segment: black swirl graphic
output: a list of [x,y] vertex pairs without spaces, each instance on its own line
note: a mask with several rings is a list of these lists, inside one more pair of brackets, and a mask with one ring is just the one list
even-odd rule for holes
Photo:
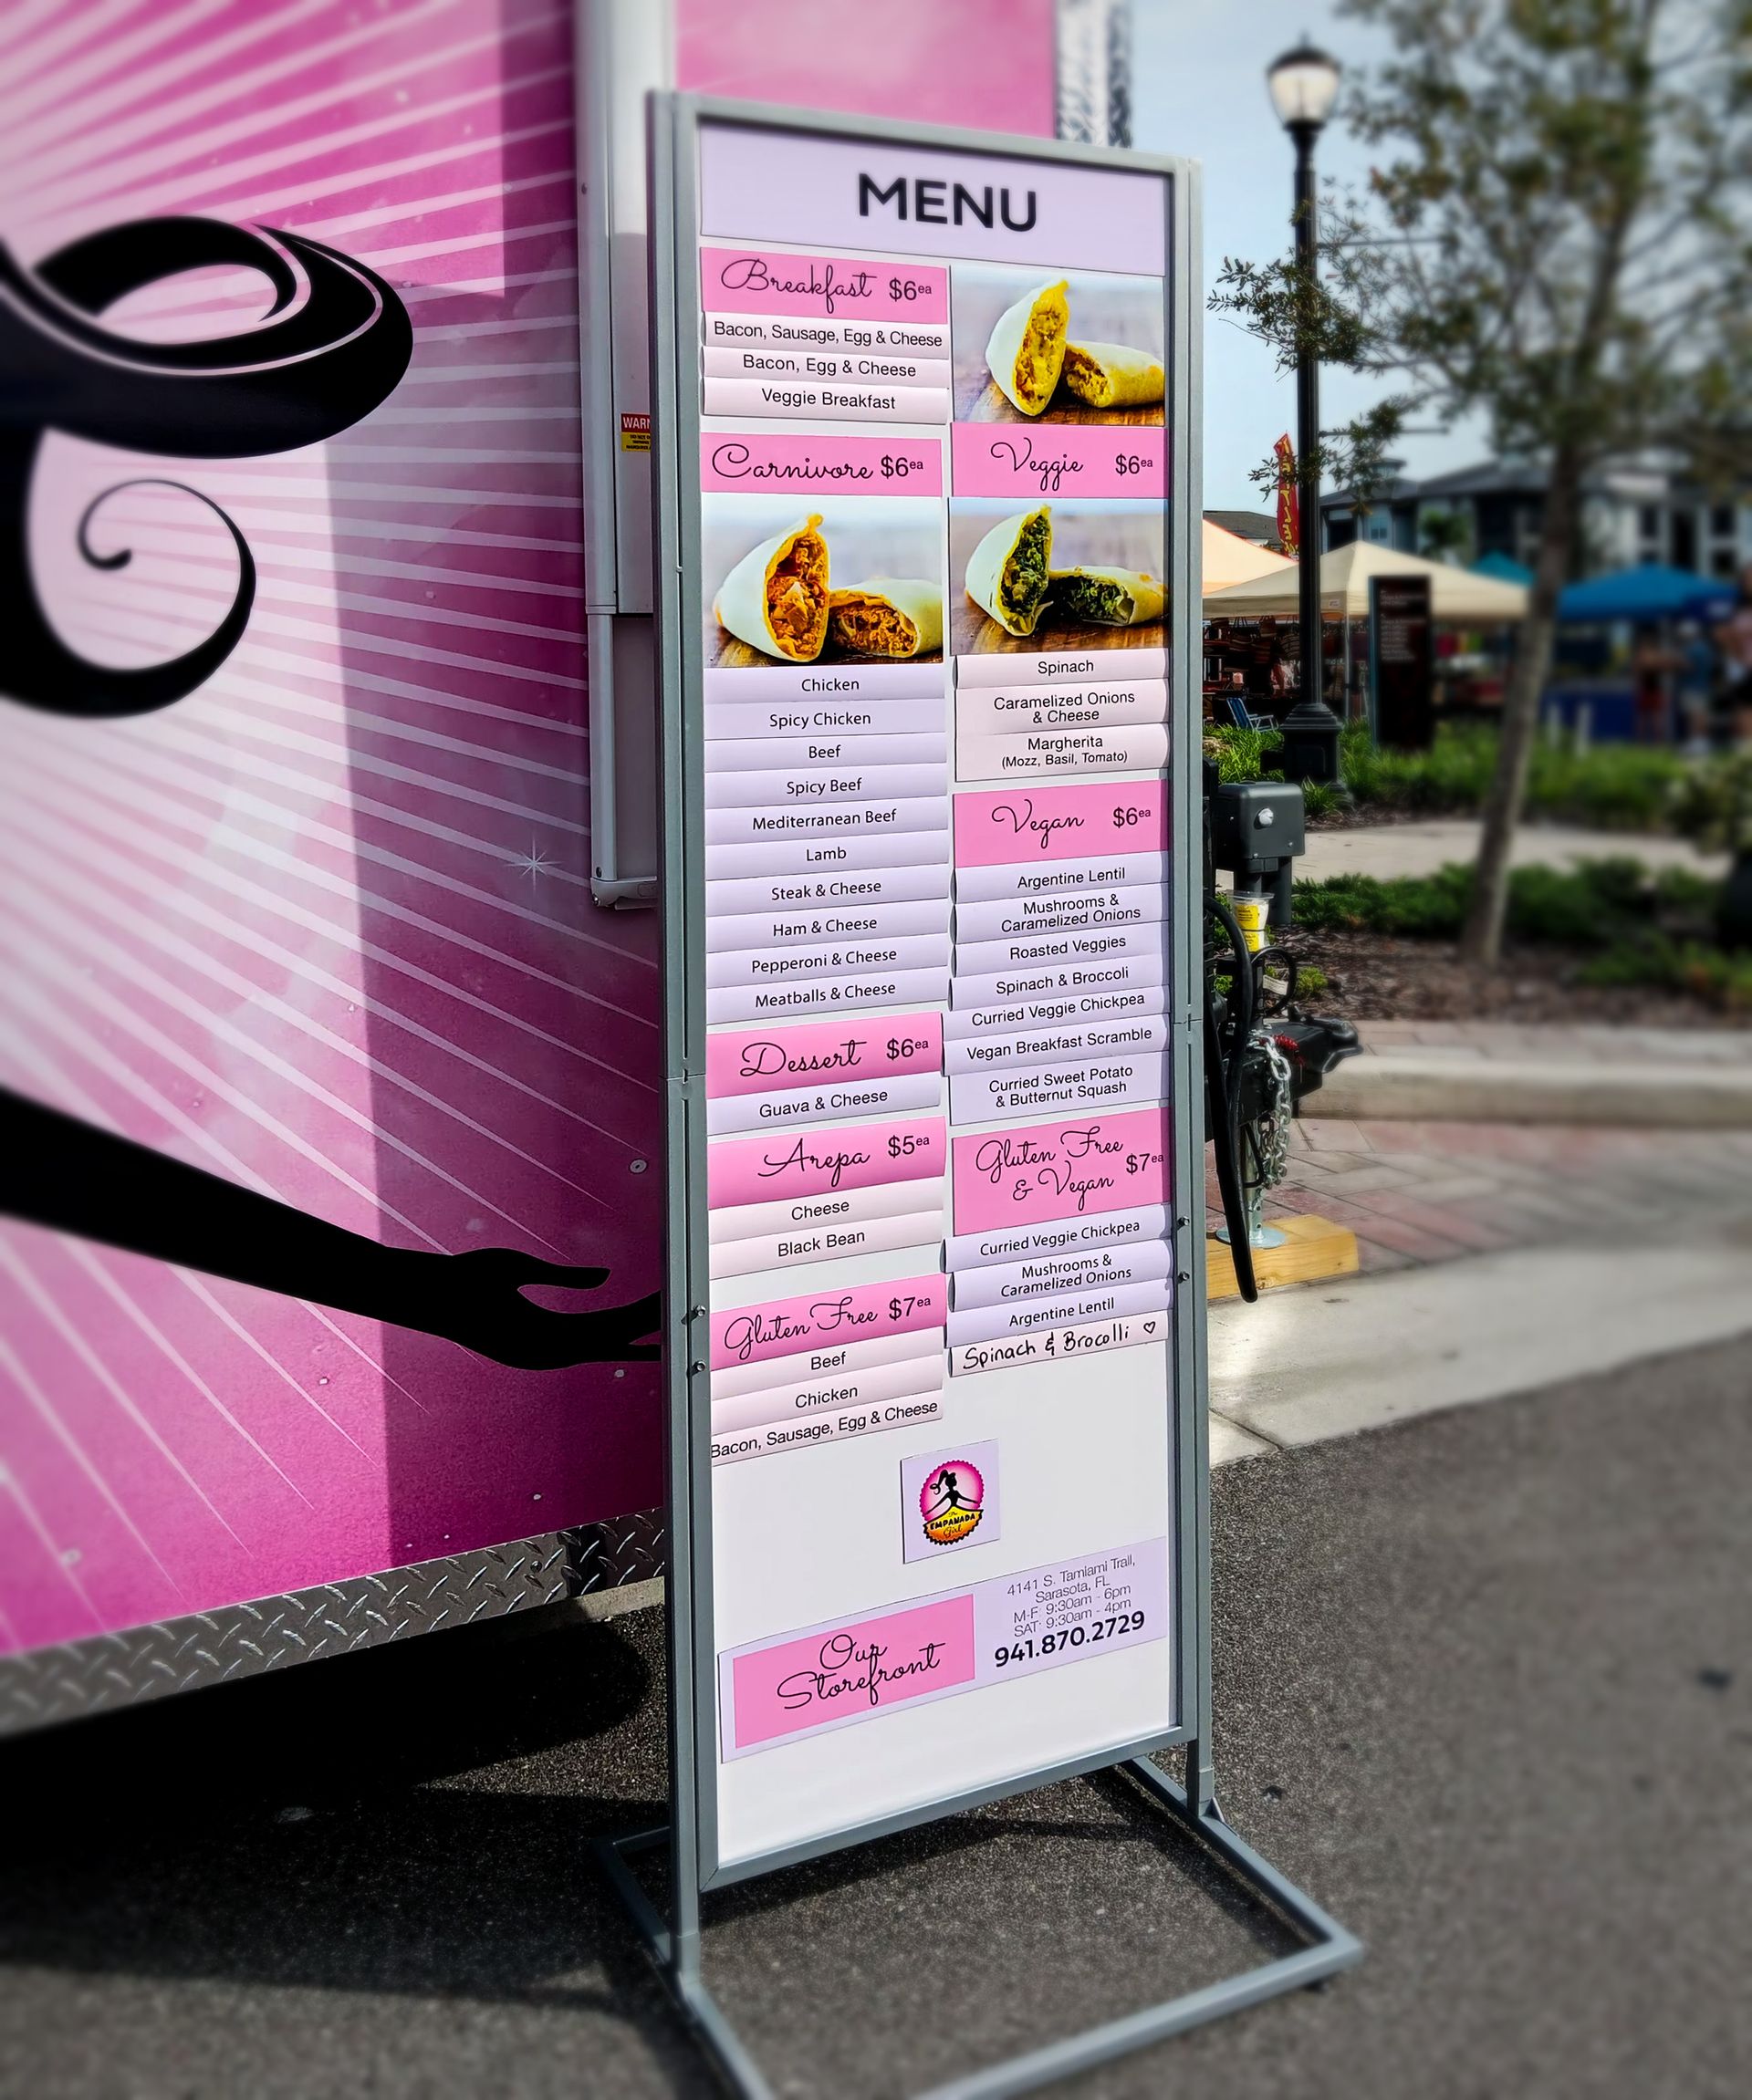
[[[95,664],[67,647],[50,625],[34,583],[28,552],[27,504],[41,438],[49,429],[128,451],[193,459],[247,458],[307,445],[337,434],[375,409],[399,383],[412,355],[412,325],[393,289],[359,262],[304,236],[186,216],[124,223],[67,245],[27,272],[0,242],[0,603],[6,607],[0,692],[34,707],[89,718],[141,714],[180,701],[205,681],[229,656],[245,629],[255,592],[256,568],[243,535],[218,504],[181,481],[163,482],[204,502],[228,528],[241,565],[234,602],[217,629],[201,645],[167,663],[124,670]],[[105,330],[95,317],[123,296],[166,277],[216,265],[247,265],[267,279],[275,296],[266,318],[242,334],[179,344],[145,344]],[[99,496],[79,520],[78,550],[93,568],[122,568],[131,550],[99,551],[92,534],[106,498],[143,480],[137,476]]]

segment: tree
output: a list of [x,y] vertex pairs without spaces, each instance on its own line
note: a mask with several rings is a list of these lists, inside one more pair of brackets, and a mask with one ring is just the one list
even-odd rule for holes
[[1341,11],[1389,34],[1392,55],[1353,84],[1347,109],[1353,130],[1383,152],[1362,194],[1336,199],[1324,216],[1321,288],[1301,283],[1293,259],[1259,265],[1226,258],[1212,302],[1274,342],[1287,365],[1306,344],[1325,360],[1391,378],[1395,390],[1303,468],[1317,488],[1323,465],[1368,490],[1384,449],[1420,411],[1445,424],[1482,411],[1496,450],[1541,461],[1545,483],[1535,577],[1507,690],[1464,950],[1491,965],[1500,953],[1510,857],[1554,639],[1558,595],[1575,566],[1586,483],[1612,463],[1660,460],[1724,490],[1752,472],[1752,0],[1341,0]]
[[1469,565],[1475,551],[1472,518],[1464,509],[1451,508],[1425,513],[1420,523],[1421,552],[1426,558],[1453,561],[1462,566]]

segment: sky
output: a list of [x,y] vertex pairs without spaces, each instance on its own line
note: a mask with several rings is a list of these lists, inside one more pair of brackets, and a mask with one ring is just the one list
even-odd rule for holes
[[[1345,64],[1360,65],[1383,47],[1377,35],[1340,16],[1327,0],[1133,0],[1134,143],[1141,150],[1184,154],[1204,166],[1204,283],[1207,293],[1225,254],[1257,260],[1285,252],[1289,244],[1293,149],[1272,110],[1264,78],[1269,62],[1307,36]],[[1267,512],[1274,500],[1247,479],[1281,431],[1295,433],[1294,379],[1276,374],[1271,352],[1223,317],[1205,316],[1204,507]],[[1413,476],[1451,471],[1489,455],[1482,431],[1464,429],[1440,436],[1406,436],[1396,450]],[[1319,142],[1319,169],[1343,181],[1361,181],[1369,165],[1367,151],[1346,132],[1341,97],[1338,114]],[[1361,411],[1377,389],[1350,375],[1329,373],[1322,378],[1321,421],[1330,428]]]

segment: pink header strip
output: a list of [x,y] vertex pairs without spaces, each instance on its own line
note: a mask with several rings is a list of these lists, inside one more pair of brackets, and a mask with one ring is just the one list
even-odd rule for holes
[[1166,492],[1166,451],[1163,428],[1047,424],[1033,427],[957,423],[952,426],[953,486],[957,495],[982,497],[1053,498],[1079,496],[1159,501]]
[[954,805],[955,865],[959,867],[990,867],[1030,861],[1084,858],[1090,856],[1166,851],[1169,842],[1168,782],[1158,780],[1093,784],[956,795]]
[[856,1342],[944,1327],[947,1319],[947,1278],[939,1274],[814,1294],[713,1313],[711,1364],[714,1370]]
[[819,1132],[804,1130],[764,1135],[745,1142],[715,1145],[707,1149],[708,1208],[716,1209],[942,1175],[946,1166],[947,1125],[942,1118],[866,1124]]
[[954,1139],[953,1174],[954,1230],[956,1234],[1166,1202],[1169,1190],[1170,1111],[1155,1107],[1125,1114],[1080,1118]]
[[731,1666],[732,1750],[743,1751],[782,1737],[838,1722],[865,1718],[910,1700],[972,1684],[976,1673],[974,1596],[968,1593],[784,1642],[736,1657]]
[[923,322],[944,322],[949,317],[947,269],[939,266],[709,246],[701,252],[703,305],[706,311],[850,317],[888,323],[906,318]]
[[943,453],[938,441],[909,439],[705,432],[701,439],[701,483],[705,491],[751,493],[855,492],[862,494],[940,496],[943,492]]
[[860,1020],[715,1034],[707,1038],[707,1097],[719,1098],[812,1086],[816,1082],[936,1073],[942,1069],[943,1015],[925,1012],[872,1023]]

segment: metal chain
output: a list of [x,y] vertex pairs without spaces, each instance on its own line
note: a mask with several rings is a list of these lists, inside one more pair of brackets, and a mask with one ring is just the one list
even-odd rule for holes
[[1288,1173],[1293,1105],[1293,1076],[1286,1055],[1268,1026],[1261,1025],[1254,1031],[1253,1042],[1267,1056],[1273,1081],[1271,1107],[1259,1121],[1260,1189],[1278,1186]]
[[1257,1176],[1245,1176],[1245,1197],[1250,1244],[1260,1245],[1265,1192],[1283,1180],[1288,1171],[1290,1126],[1293,1116],[1292,1077],[1288,1062],[1267,1024],[1255,1028],[1249,1045],[1264,1055],[1271,1077],[1271,1096],[1269,1105],[1252,1128],[1252,1147],[1257,1165]]

